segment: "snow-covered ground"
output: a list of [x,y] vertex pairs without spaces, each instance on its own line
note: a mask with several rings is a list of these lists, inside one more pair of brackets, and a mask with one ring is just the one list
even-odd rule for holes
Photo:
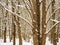
[[[13,40],[11,43],[8,37],[6,43],[3,42],[3,39],[0,39],[0,45],[13,45]],[[23,40],[23,44],[21,45],[33,45],[32,40],[31,38],[30,41],[31,42],[25,42],[27,41]],[[19,45],[19,39],[16,39],[16,45]]]
[[[49,42],[51,41],[48,41],[48,36],[46,39],[46,45],[54,45]],[[59,43],[58,41],[57,45],[60,45],[60,39],[59,37]]]
[[[9,42],[9,38],[7,38],[7,42],[5,43],[4,44],[3,39],[0,39],[0,45],[13,45],[13,41],[11,42]],[[33,45],[32,39],[31,38],[30,42],[25,42],[27,41],[23,40],[23,45]],[[48,41],[48,38],[46,38],[46,45],[54,45],[52,44]],[[20,40],[16,39],[16,45],[19,45],[19,41]],[[59,41],[57,44],[60,45],[60,38]]]

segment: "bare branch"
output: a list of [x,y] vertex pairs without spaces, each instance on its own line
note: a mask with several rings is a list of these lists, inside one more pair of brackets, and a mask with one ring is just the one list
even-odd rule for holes
[[52,29],[53,28],[58,24],[60,23],[60,21],[59,21],[56,23],[47,31],[45,32],[46,36]]
[[48,20],[47,19],[47,23],[48,23],[53,14],[60,9],[60,7],[58,8],[52,13],[51,14]]
[[32,7],[31,1],[29,0],[28,0],[31,6]]
[[48,10],[53,1],[54,0],[52,0],[49,4],[47,8],[47,13],[48,11]]
[[59,21],[55,19],[50,19],[50,20],[55,22],[58,23]]
[[12,10],[7,9],[0,1],[0,3],[4,8],[6,10],[13,14],[15,15],[13,16],[17,16],[22,19],[26,22],[32,27],[34,26],[27,20],[16,13],[11,11]]
[[[24,3],[26,8],[29,13],[32,19],[32,17],[31,12],[29,10],[27,6],[27,5],[30,7],[28,4],[26,5],[25,1],[23,0]],[[32,12],[31,8],[30,9]]]

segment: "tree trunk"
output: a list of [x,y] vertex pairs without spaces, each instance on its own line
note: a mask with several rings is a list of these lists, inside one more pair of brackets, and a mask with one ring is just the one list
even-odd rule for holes
[[32,21],[32,25],[35,27],[32,29],[33,35],[33,39],[34,45],[38,45],[38,39],[37,34],[38,36],[37,31],[37,20],[36,9],[37,9],[36,6],[36,0],[31,0],[32,2],[32,11],[33,9],[32,13],[33,17]]
[[[6,27],[5,25],[4,36],[4,42],[6,42]],[[6,23],[5,24],[6,26]]]
[[[13,20],[12,18],[13,24],[13,45],[17,45],[15,43],[16,39],[15,41],[16,33],[16,26],[14,22],[16,19],[16,15],[15,17],[13,13],[12,16],[13,14]],[[15,6],[15,4],[12,0],[12,6]],[[15,12],[15,8],[12,8],[12,12]]]
[[40,34],[40,5],[39,0],[36,0],[36,8],[37,20],[37,33],[38,41],[38,45],[41,45]]
[[[17,21],[18,31],[19,43],[19,45],[22,45],[22,40],[21,31],[20,27],[21,29],[20,24],[20,18],[18,17]],[[19,16],[20,14],[20,7],[17,7],[18,12],[17,13]],[[18,5],[20,5],[20,0],[18,0]]]
[[13,37],[13,45],[15,45],[15,41],[16,33],[16,26],[17,25],[13,24],[14,28]]
[[46,39],[46,35],[44,34],[46,31],[46,0],[41,0],[43,1],[42,4],[42,43],[41,41],[42,44],[40,45],[45,45]]
[[[52,35],[53,45],[57,45],[56,34],[57,33],[56,30],[56,26],[52,29],[52,33],[51,31]],[[54,7],[55,1],[56,0],[53,0],[52,5],[52,14],[54,11],[54,9],[55,5]],[[54,20],[55,18],[55,12],[52,17]],[[52,23],[55,24],[55,22]],[[56,32],[56,33],[55,34],[55,32]]]

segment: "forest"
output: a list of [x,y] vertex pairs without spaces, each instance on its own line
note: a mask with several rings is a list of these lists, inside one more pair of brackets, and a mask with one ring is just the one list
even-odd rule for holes
[[0,0],[0,45],[60,45],[60,0]]

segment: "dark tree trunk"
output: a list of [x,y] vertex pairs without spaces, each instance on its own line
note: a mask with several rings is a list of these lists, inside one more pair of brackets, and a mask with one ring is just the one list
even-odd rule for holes
[[5,26],[4,35],[4,42],[6,42],[6,24],[5,22]]
[[16,26],[14,22],[15,19],[16,21],[16,17],[14,15],[13,18],[13,45],[17,45],[15,43],[16,39],[15,41],[16,35]]
[[37,33],[38,41],[38,45],[41,45],[40,34],[40,5],[39,0],[36,0],[36,8],[37,20]]

